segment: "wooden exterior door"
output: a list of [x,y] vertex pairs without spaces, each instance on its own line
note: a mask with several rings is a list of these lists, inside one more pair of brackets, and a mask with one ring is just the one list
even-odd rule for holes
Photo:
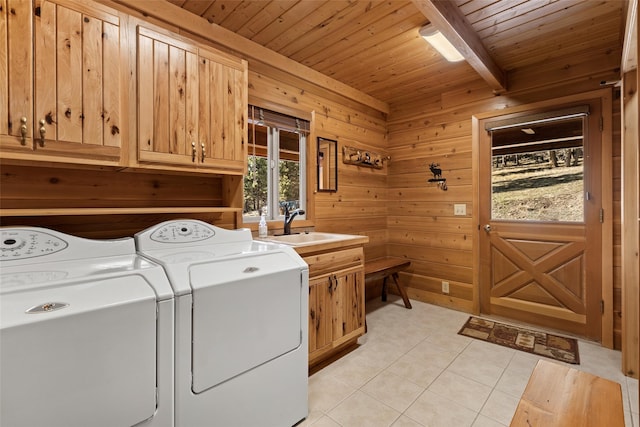
[[[601,183],[601,108],[599,102],[593,101],[588,104],[589,113],[581,118],[583,151],[582,184],[579,196],[584,198],[580,220],[542,220],[510,219],[496,212],[495,182],[496,152],[517,152],[516,143],[497,148],[491,132],[484,132],[483,121],[480,139],[479,159],[480,308],[482,313],[501,316],[576,334],[597,340],[601,339],[602,311],[601,210],[602,206]],[[550,158],[561,151],[569,136],[547,137],[545,142],[530,142],[534,150],[547,148]],[[535,186],[533,177],[516,183],[522,187]],[[567,202],[565,209],[576,209]],[[548,197],[554,197],[547,186]],[[567,175],[563,175],[562,180],[568,181]],[[517,115],[505,121],[518,119]]]

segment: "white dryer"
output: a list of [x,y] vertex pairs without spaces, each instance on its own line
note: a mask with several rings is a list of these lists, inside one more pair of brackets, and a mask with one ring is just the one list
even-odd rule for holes
[[293,426],[308,415],[307,393],[308,379],[308,266],[292,248],[254,241],[249,230],[226,230],[194,219],[164,222],[135,235],[138,251],[164,267],[173,286],[176,304],[176,384],[175,395],[176,427],[278,427]]
[[0,425],[9,427],[58,426],[70,427],[105,426],[173,426],[173,291],[161,267],[137,255],[133,238],[106,241],[88,240],[41,228],[29,227],[0,228]]

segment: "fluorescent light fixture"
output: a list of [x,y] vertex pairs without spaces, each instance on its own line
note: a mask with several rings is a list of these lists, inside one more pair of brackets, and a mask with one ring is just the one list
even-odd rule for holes
[[464,57],[444,35],[430,24],[428,24],[421,28],[419,32],[422,37],[443,56],[444,56],[447,61],[452,62],[458,62],[464,60]]

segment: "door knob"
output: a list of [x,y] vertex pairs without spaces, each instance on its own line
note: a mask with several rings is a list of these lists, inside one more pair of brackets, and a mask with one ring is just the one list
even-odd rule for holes
[[490,232],[491,230],[491,226],[490,224],[486,224],[485,226],[484,224],[484,229],[486,232]]

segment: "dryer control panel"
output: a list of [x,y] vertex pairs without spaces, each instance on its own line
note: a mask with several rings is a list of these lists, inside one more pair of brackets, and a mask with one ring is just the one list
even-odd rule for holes
[[67,242],[55,236],[41,231],[21,229],[11,229],[9,230],[2,230],[0,238],[0,260],[23,259],[47,255],[62,251],[67,248],[68,244]]
[[215,236],[215,232],[213,229],[202,223],[191,221],[177,221],[168,223],[154,231],[151,235],[150,239],[157,242],[170,243],[183,243],[203,241]]

